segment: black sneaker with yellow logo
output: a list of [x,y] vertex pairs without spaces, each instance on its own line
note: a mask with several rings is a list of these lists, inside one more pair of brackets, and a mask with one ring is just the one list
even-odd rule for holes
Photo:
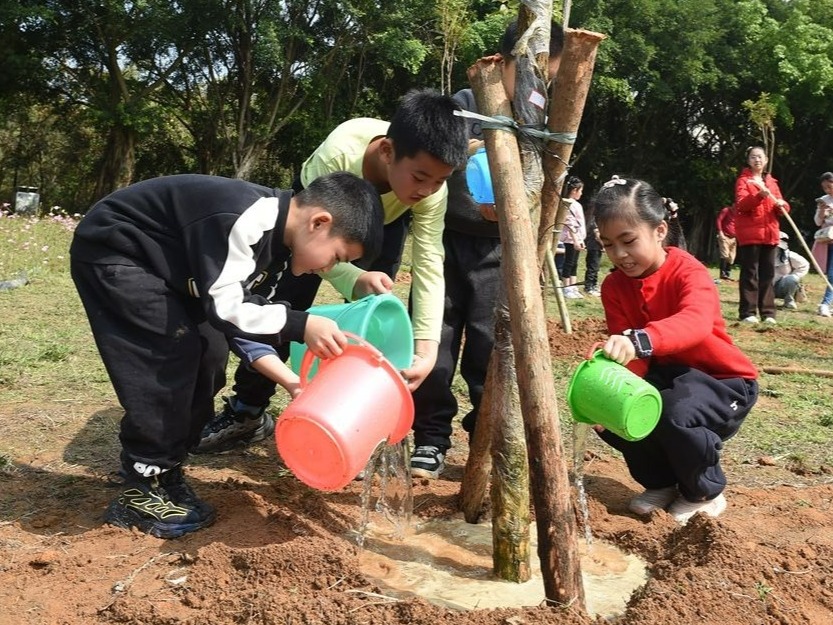
[[199,499],[185,480],[181,467],[176,467],[172,469],[150,477],[145,477],[131,471],[119,494],[109,505],[104,516],[105,522],[123,528],[135,527],[145,533],[164,539],[176,538],[211,525],[216,517],[215,508]]

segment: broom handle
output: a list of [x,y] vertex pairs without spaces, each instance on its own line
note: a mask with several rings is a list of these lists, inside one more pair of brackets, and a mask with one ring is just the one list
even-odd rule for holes
[[[833,286],[827,277],[826,272],[821,269],[815,258],[794,221],[789,214],[789,213],[782,208],[782,213],[794,230],[797,237],[807,254],[811,263],[816,270],[823,278],[828,288],[833,290]],[[832,252],[828,247],[828,254]]]

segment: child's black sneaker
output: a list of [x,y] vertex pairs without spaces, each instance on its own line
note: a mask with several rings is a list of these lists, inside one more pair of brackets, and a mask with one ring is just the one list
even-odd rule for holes
[[215,509],[209,504],[200,500],[185,481],[181,468],[177,468],[150,478],[131,477],[114,500],[109,505],[104,516],[105,522],[123,528],[135,527],[147,534],[166,539],[175,538],[211,525],[216,517]]
[[222,398],[226,406],[203,428],[199,442],[191,451],[195,453],[217,453],[248,445],[265,439],[273,434],[275,427],[275,419],[262,408],[255,414],[245,411],[235,410],[232,406],[232,401],[228,398]]
[[446,449],[442,447],[426,445],[428,446],[417,446],[411,456],[410,465],[412,476],[424,477],[430,479],[437,479],[446,467],[444,462]]

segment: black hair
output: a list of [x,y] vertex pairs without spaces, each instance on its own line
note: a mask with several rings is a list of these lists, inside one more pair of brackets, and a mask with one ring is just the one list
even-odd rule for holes
[[444,95],[433,89],[414,89],[405,94],[393,116],[386,136],[392,141],[396,162],[406,157],[413,158],[422,150],[455,169],[464,167],[467,161],[468,133],[465,118],[453,114],[461,108],[450,96]]
[[621,220],[634,226],[645,223],[654,229],[665,220],[670,228],[664,244],[686,249],[686,243],[680,222],[672,205],[677,206],[672,199],[663,197],[647,182],[635,179],[624,179],[614,175],[611,180],[604,184],[593,199],[595,220],[598,226],[613,220]]
[[[519,39],[518,26],[518,21],[516,19],[508,24],[502,37],[500,49],[503,58],[510,61],[515,59],[513,51]],[[564,39],[563,26],[557,22],[553,21],[550,28],[549,57],[552,58],[559,57],[562,53],[564,45]]]
[[580,178],[576,176],[569,176],[566,180],[562,189],[562,197],[568,197],[570,192],[575,189],[580,188],[584,186],[584,182]]
[[665,241],[665,245],[687,250],[687,244],[681,222],[678,214],[679,208],[675,201],[671,198],[663,197],[663,204],[666,210],[666,215],[665,219],[668,224],[668,232]]
[[359,243],[363,247],[362,261],[371,262],[381,253],[383,235],[384,213],[379,194],[371,183],[349,172],[335,172],[314,179],[309,185],[294,196],[299,207],[318,207],[330,213],[333,219],[331,232],[332,236],[342,237],[347,243]]
[[594,199],[597,224],[602,224],[612,220],[619,219],[634,226],[644,222],[654,229],[666,218],[666,211],[662,196],[649,184],[640,180],[620,178],[614,175],[597,193]]
[[754,145],[747,147],[745,151],[745,158],[747,161],[752,150],[757,149],[759,149],[764,152],[764,156],[766,157],[766,150],[761,146],[757,145]]
[[833,172],[827,172],[823,173],[820,177],[820,183],[827,182],[833,182]]

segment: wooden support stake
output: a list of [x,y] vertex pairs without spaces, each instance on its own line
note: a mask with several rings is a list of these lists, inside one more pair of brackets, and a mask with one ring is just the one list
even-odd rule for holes
[[[542,575],[547,600],[555,604],[568,605],[583,610],[585,605],[577,542],[577,522],[571,497],[571,489],[558,422],[557,406],[543,303],[539,282],[541,264],[536,262],[535,233],[526,197],[517,141],[510,132],[488,129],[484,133],[496,201],[502,242],[502,261],[511,319],[512,345],[515,352],[515,363],[530,466],[532,491],[535,506]],[[479,109],[485,115],[506,115],[510,109],[500,78],[500,71],[494,60],[483,59],[467,71]]]
[[[584,30],[567,28],[565,32],[565,44],[558,72],[552,86],[547,126],[551,132],[568,135],[577,134],[592,79],[598,45],[607,37],[602,34]],[[548,143],[544,154],[543,165],[545,173],[542,194],[542,202],[537,251],[539,268],[544,262],[558,208],[563,181],[573,150],[573,142],[554,140]]]

